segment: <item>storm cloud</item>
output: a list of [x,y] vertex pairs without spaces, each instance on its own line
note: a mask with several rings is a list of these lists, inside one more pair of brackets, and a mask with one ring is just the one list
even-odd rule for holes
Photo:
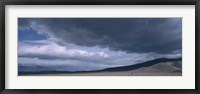
[[94,70],[102,69],[112,67],[123,66],[135,64],[159,58],[178,58],[182,57],[182,18],[18,18],[18,65],[20,66],[19,71],[33,71],[54,70],[71,71]]
[[29,19],[23,18],[19,18],[19,27],[21,28],[25,27],[29,27],[35,30],[40,34],[46,33],[51,37],[57,39],[56,41],[61,45],[65,45],[65,43],[70,43],[82,46],[92,47],[97,46],[104,48],[108,48],[115,51],[124,51],[128,53],[134,53],[132,52],[142,53],[151,52],[168,54],[173,52],[177,50],[182,50],[182,18],[40,18],[32,18],[34,19],[28,18]]

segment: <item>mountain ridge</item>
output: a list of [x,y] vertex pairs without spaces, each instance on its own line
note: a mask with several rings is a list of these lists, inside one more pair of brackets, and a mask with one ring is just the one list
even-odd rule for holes
[[123,66],[117,67],[107,68],[100,70],[84,71],[60,71],[52,70],[44,71],[46,70],[42,71],[18,71],[18,74],[44,74],[59,73],[86,73],[101,72],[112,72],[127,71],[136,70],[138,69],[147,68],[154,65],[162,63],[177,61],[182,61],[182,58],[171,59],[167,58],[160,58],[156,59],[140,63],[132,65]]
[[125,71],[134,70],[144,67],[148,67],[158,63],[164,62],[177,61],[182,61],[182,58],[171,59],[165,58],[160,58],[156,59],[148,61],[145,62],[132,65],[117,67],[111,68],[107,68],[100,71]]

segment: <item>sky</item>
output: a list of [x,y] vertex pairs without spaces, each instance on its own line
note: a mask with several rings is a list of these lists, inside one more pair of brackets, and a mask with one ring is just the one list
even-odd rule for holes
[[182,18],[18,18],[18,65],[19,71],[45,71],[49,70],[54,71],[85,71],[105,69],[105,68],[123,66],[132,65],[159,58],[178,58],[182,57]]

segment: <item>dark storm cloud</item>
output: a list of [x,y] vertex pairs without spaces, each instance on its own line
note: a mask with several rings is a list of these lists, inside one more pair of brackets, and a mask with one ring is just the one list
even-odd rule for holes
[[88,46],[86,47],[99,46],[104,48],[108,48],[115,51],[125,51],[129,53],[137,52],[140,53],[152,52],[159,53],[164,53],[168,54],[173,52],[177,50],[182,50],[182,18],[53,18],[43,18],[39,19],[39,18],[34,19],[28,18],[19,18],[19,27],[29,27],[39,32],[45,32],[54,37],[61,40],[66,43],[72,43],[81,46]]

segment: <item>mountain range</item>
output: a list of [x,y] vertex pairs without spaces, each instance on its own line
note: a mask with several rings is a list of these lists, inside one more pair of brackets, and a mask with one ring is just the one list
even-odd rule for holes
[[172,70],[176,71],[181,70],[182,66],[182,58],[172,59],[164,58],[160,58],[158,59],[157,59],[141,63],[133,65],[119,67],[111,68],[107,68],[99,71],[107,71],[111,72],[118,71],[128,71],[135,70],[140,71],[138,70],[142,71],[147,70],[148,67],[150,69],[151,68],[155,70],[156,69],[161,71],[166,70],[164,71],[168,70]]
[[23,66],[19,65],[18,68],[18,69],[22,71],[18,71],[19,76],[21,74],[46,74],[63,73],[87,73],[104,72],[122,72],[126,71],[139,72],[160,72],[169,73],[176,72],[181,73],[182,71],[182,58],[171,59],[165,58],[159,58],[157,59],[156,59],[144,62],[137,64],[125,66],[117,67],[108,68],[100,70],[86,71],[63,71],[51,70],[51,67],[49,70],[45,70],[47,68],[44,68],[44,70],[37,71],[27,71],[25,70],[30,70],[31,68],[38,69],[36,68],[42,69],[41,65],[40,67],[35,67],[37,68],[33,67]]

